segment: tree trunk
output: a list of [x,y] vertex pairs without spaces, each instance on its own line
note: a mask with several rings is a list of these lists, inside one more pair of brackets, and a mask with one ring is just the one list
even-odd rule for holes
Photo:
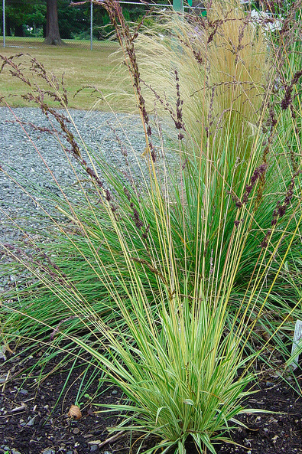
[[58,21],[57,2],[57,0],[47,0],[47,5],[46,28],[46,37],[44,41],[45,44],[54,45],[62,45],[63,43],[60,36]]
[[23,25],[22,27],[22,25],[19,25],[15,26],[15,36],[18,37],[24,37]]
[[11,21],[7,16],[6,18],[6,28],[5,26],[6,32],[6,36],[10,36],[12,35],[11,28]]

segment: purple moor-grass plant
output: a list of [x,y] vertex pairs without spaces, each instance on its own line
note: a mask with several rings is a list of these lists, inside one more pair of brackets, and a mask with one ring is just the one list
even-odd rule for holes
[[[28,100],[35,102],[47,116],[55,121],[67,142],[66,146],[60,141],[68,166],[77,161],[91,184],[87,190],[78,176],[79,205],[66,193],[56,207],[65,220],[52,219],[59,234],[45,231],[46,242],[29,241],[34,252],[28,253],[15,245],[1,244],[3,251],[32,273],[36,282],[21,294],[21,303],[2,302],[5,313],[4,331],[6,342],[16,340],[11,325],[18,323],[20,336],[35,334],[48,344],[55,346],[66,340],[90,355],[96,368],[105,372],[109,381],[119,386],[123,392],[122,402],[105,410],[121,412],[121,422],[111,430],[128,430],[153,439],[152,447],[147,449],[138,440],[134,445],[145,452],[167,452],[184,453],[192,440],[199,452],[215,452],[215,443],[228,440],[229,429],[240,423],[239,414],[245,411],[241,404],[255,378],[251,367],[256,357],[273,368],[281,360],[283,371],[294,318],[301,315],[301,208],[300,83],[299,54],[288,66],[289,50],[294,43],[295,27],[289,33],[289,23],[300,20],[296,10],[290,10],[278,37],[270,36],[251,21],[251,15],[245,15],[238,3],[210,2],[207,20],[192,16],[159,19],[159,27],[168,20],[176,25],[167,29],[164,45],[173,53],[167,84],[174,92],[160,93],[141,75],[139,61],[145,36],[140,37],[144,20],[132,30],[123,17],[120,3],[114,0],[99,2],[108,11],[133,81],[147,149],[137,162],[143,174],[139,182],[129,167],[122,175],[106,166],[106,159],[85,148],[67,126],[71,120],[66,93],[35,59],[31,60],[32,70],[48,84],[44,90],[25,78],[15,58],[3,58],[3,69],[7,67],[31,89]],[[257,81],[250,71],[250,63],[242,57],[244,49],[249,57],[254,50],[245,33],[260,39],[265,61]],[[184,56],[199,75],[198,110],[194,96],[198,90],[182,76]],[[228,51],[229,69],[218,70],[219,60],[215,61],[215,50],[223,56]],[[55,98],[66,115],[47,106],[46,97]],[[153,94],[156,106],[152,115],[147,111],[151,101],[144,99],[146,90]],[[37,310],[48,297],[52,315]],[[147,41],[159,46],[153,30]],[[43,328],[35,333],[30,324],[40,323]],[[283,67],[276,57],[284,49]],[[165,156],[169,147],[173,152],[170,161]],[[167,113],[171,120],[160,118],[161,112]],[[270,349],[272,344],[277,352],[274,360]],[[135,44],[138,39],[140,43],[137,55]],[[85,275],[89,286],[82,283]],[[123,157],[129,152],[123,147]]]

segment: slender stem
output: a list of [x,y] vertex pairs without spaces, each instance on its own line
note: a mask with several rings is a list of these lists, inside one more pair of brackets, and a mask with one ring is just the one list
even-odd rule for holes
[[90,7],[90,49],[92,52],[93,46],[93,3],[91,0]]
[[3,47],[5,47],[5,36],[6,32],[5,27],[5,0],[3,0]]
[[115,441],[119,438],[125,434],[125,431],[121,431],[116,434],[108,438],[102,442],[98,445],[98,448],[100,448],[106,445]]

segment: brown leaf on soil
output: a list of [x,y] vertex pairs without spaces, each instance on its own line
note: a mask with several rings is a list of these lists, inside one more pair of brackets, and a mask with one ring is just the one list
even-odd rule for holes
[[70,417],[77,420],[81,418],[82,416],[82,414],[79,407],[75,405],[71,405],[71,406],[68,413],[68,417]]

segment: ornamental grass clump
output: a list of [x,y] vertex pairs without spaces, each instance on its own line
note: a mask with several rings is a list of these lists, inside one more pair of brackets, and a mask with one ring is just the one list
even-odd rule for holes
[[[299,122],[301,117],[299,81],[301,76],[298,56],[289,54],[296,36],[287,34],[290,20],[297,20],[290,11],[286,28],[272,40],[241,11],[239,4],[215,2],[209,6],[209,21],[190,15],[175,23],[176,31],[182,27],[183,33],[172,32],[167,86],[174,88],[165,94],[157,91],[156,80],[144,81],[145,62],[140,73],[140,62],[145,36],[140,37],[143,21],[132,31],[124,20],[120,4],[114,0],[99,2],[108,11],[133,81],[146,147],[136,155],[135,170],[128,159],[136,144],[121,140],[116,127],[112,128],[126,164],[122,172],[109,167],[103,154],[87,148],[78,133],[71,131],[72,118],[64,88],[35,61],[31,60],[32,70],[49,85],[46,90],[28,80],[23,80],[32,92],[26,97],[37,104],[51,121],[68,165],[77,179],[76,189],[58,187],[62,197],[55,198],[56,212],[44,211],[53,225],[38,240],[26,232],[26,249],[14,244],[1,244],[2,251],[16,261],[14,266],[31,271],[34,282],[2,303],[5,316],[2,328],[5,341],[10,344],[18,339],[29,339],[65,350],[68,357],[90,355],[91,366],[106,373],[107,379],[121,388],[124,398],[115,406],[94,402],[107,410],[118,410],[121,416],[118,425],[110,430],[128,430],[137,434],[134,447],[150,453],[161,448],[163,452],[185,453],[191,442],[199,452],[215,452],[215,444],[229,438],[229,429],[241,422],[237,417],[243,411],[242,400],[250,391],[257,374],[251,373],[255,358],[282,373],[286,370],[294,318],[301,318],[301,155]],[[184,60],[200,76],[190,96],[191,80],[182,76]],[[253,69],[248,49],[254,51],[250,39],[258,39],[256,55],[265,56],[263,65]],[[222,71],[210,72],[209,63],[220,64],[213,56],[230,46]],[[22,80],[22,73],[14,58],[5,58],[2,64]],[[286,52],[283,67],[273,63],[281,45]],[[155,108],[152,117],[148,111],[149,101],[144,98],[147,90],[154,95]],[[49,108],[46,101],[49,95],[66,113]],[[48,194],[40,194],[41,207],[46,206]],[[151,439],[148,450],[143,441],[147,436]],[[155,36],[153,48],[147,50],[153,53],[158,44]],[[161,118],[162,108],[171,119]],[[9,179],[9,173],[2,164],[2,171]],[[168,33],[162,46],[168,47]]]
[[202,137],[206,134],[211,136],[219,148],[226,136],[243,156],[251,146],[256,133],[262,104],[265,100],[267,81],[269,77],[270,55],[266,36],[252,21],[250,12],[245,12],[238,0],[224,1],[208,2],[206,17],[189,14],[184,16],[171,12],[160,15],[158,28],[153,31],[147,30],[139,35],[137,44],[141,75],[144,85],[151,88],[145,95],[147,100],[154,96],[154,90],[164,101],[163,108],[168,110],[167,105],[175,105],[177,96],[173,76],[173,69],[177,70],[182,85],[183,115],[189,140],[195,139],[194,153],[199,150]]

